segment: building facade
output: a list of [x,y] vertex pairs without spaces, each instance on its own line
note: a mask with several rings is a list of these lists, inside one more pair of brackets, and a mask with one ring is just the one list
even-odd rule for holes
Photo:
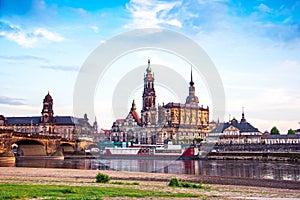
[[210,137],[217,137],[217,144],[220,145],[225,145],[246,144],[260,144],[262,141],[262,134],[258,129],[254,127],[249,123],[246,120],[244,112],[243,111],[242,116],[240,122],[234,118],[229,122],[225,123],[220,123],[216,128],[212,130],[209,134]]
[[209,131],[209,108],[199,107],[199,100],[195,93],[195,88],[193,80],[192,71],[191,72],[191,78],[189,86],[189,93],[185,103],[177,103],[171,102],[161,105],[156,105],[156,93],[154,83],[154,78],[149,59],[144,78],[144,88],[142,97],[143,101],[140,116],[136,110],[135,102],[133,101],[132,106],[126,118],[124,119],[119,119],[114,122],[111,131],[111,141],[130,141],[139,144],[160,144],[172,140],[173,142],[178,144],[183,143],[191,143],[196,138],[204,139]]
[[60,136],[67,139],[77,139],[87,137],[91,138],[96,131],[97,133],[97,125],[96,119],[92,126],[86,114],[85,114],[83,118],[78,118],[70,116],[54,116],[53,104],[53,100],[52,96],[48,93],[43,100],[43,107],[41,112],[41,116],[23,117],[4,117],[2,114],[0,117],[0,126],[6,129],[10,129],[16,132],[31,134],[47,135],[52,136]]
[[300,134],[287,134],[285,135],[262,135],[263,144],[300,144]]

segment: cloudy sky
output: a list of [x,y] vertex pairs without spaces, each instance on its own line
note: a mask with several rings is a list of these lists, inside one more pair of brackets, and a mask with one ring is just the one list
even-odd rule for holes
[[[0,83],[1,87],[0,98],[0,114],[7,116],[39,116],[42,108],[42,100],[49,90],[54,99],[54,115],[73,115],[73,95],[76,79],[83,63],[96,48],[107,40],[122,33],[139,28],[161,28],[175,31],[188,37],[201,46],[214,63],[222,79],[226,97],[226,113],[223,121],[233,117],[240,118],[242,107],[244,107],[247,120],[262,131],[269,130],[275,125],[284,133],[290,128],[299,128],[300,114],[300,1],[284,0],[256,0],[251,1],[219,0],[188,0],[168,1],[134,0],[130,1],[38,0],[0,0]],[[164,52],[143,50],[134,52],[112,62],[95,94],[95,111],[98,122],[102,128],[109,128],[116,117],[112,113],[112,104],[113,92],[119,80],[136,67],[145,66],[149,57],[155,73],[155,66],[163,65],[176,68],[176,65],[186,66],[179,72],[189,81],[189,63]],[[209,94],[201,77],[195,73],[195,84],[200,103],[213,109]],[[187,93],[179,97],[168,91],[168,87],[158,86],[157,91],[158,102],[181,101],[186,97]],[[130,92],[130,99],[124,99],[129,106],[133,98],[137,101],[139,111],[143,81],[143,75],[137,78],[141,82],[139,87]],[[92,122],[95,117],[88,113]]]

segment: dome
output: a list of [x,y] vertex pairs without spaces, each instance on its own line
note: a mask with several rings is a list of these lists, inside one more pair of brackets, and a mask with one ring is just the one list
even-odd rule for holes
[[44,102],[49,102],[53,101],[52,97],[49,93],[49,90],[48,93],[46,96],[45,95]]
[[2,115],[0,115],[0,120],[3,120],[4,122],[5,118],[3,115]]

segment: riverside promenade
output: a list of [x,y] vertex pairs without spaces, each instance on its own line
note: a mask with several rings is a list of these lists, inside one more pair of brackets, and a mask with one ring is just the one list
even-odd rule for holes
[[[268,198],[277,199],[300,199],[300,184],[296,181],[283,181],[263,179],[251,179],[231,178],[193,175],[148,173],[136,172],[105,171],[97,170],[60,169],[48,168],[50,169],[36,168],[26,168],[0,167],[0,183],[27,184],[59,185],[82,186],[93,186],[98,185],[105,188],[105,184],[100,184],[95,183],[95,177],[97,173],[101,172],[109,175],[112,180],[133,181],[137,181],[141,184],[135,187],[144,190],[157,190],[173,192],[192,192],[207,196],[207,199],[270,199]],[[173,176],[183,181],[196,182],[202,182],[211,186],[211,190],[207,191],[194,189],[182,188],[173,188],[167,187],[167,183]],[[134,187],[123,185],[121,186],[114,186],[116,187]]]

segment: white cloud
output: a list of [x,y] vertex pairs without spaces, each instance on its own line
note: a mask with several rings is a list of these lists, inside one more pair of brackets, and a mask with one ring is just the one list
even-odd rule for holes
[[131,0],[126,6],[127,10],[132,14],[133,19],[132,23],[128,24],[125,26],[126,28],[130,27],[139,28],[160,27],[160,25],[164,24],[173,26],[182,28],[182,24],[179,19],[177,19],[173,16],[169,15],[169,13],[174,7],[179,5],[182,4],[178,1],[174,2],[170,2],[143,0]]
[[262,12],[271,13],[272,11],[272,9],[266,5],[262,3],[255,7],[256,9]]
[[64,40],[65,39],[56,33],[52,32],[51,32],[46,29],[39,28],[37,29],[32,33],[36,36],[43,38],[47,40],[56,42],[60,42]]
[[95,26],[91,26],[91,29],[96,33],[98,33],[99,29],[99,27],[94,25]]
[[9,40],[16,42],[20,46],[28,48],[32,48],[35,44],[41,41],[60,42],[64,40],[64,38],[58,34],[56,33],[43,28],[37,28],[32,31],[28,31],[24,30],[19,26],[18,25],[8,24],[6,21],[5,23],[9,28],[0,31],[0,36],[2,36]]
[[33,44],[37,42],[38,39],[35,37],[30,37],[26,34],[22,32],[13,33],[1,32],[0,35],[5,37],[10,40],[15,42],[21,46],[29,48],[33,46]]

